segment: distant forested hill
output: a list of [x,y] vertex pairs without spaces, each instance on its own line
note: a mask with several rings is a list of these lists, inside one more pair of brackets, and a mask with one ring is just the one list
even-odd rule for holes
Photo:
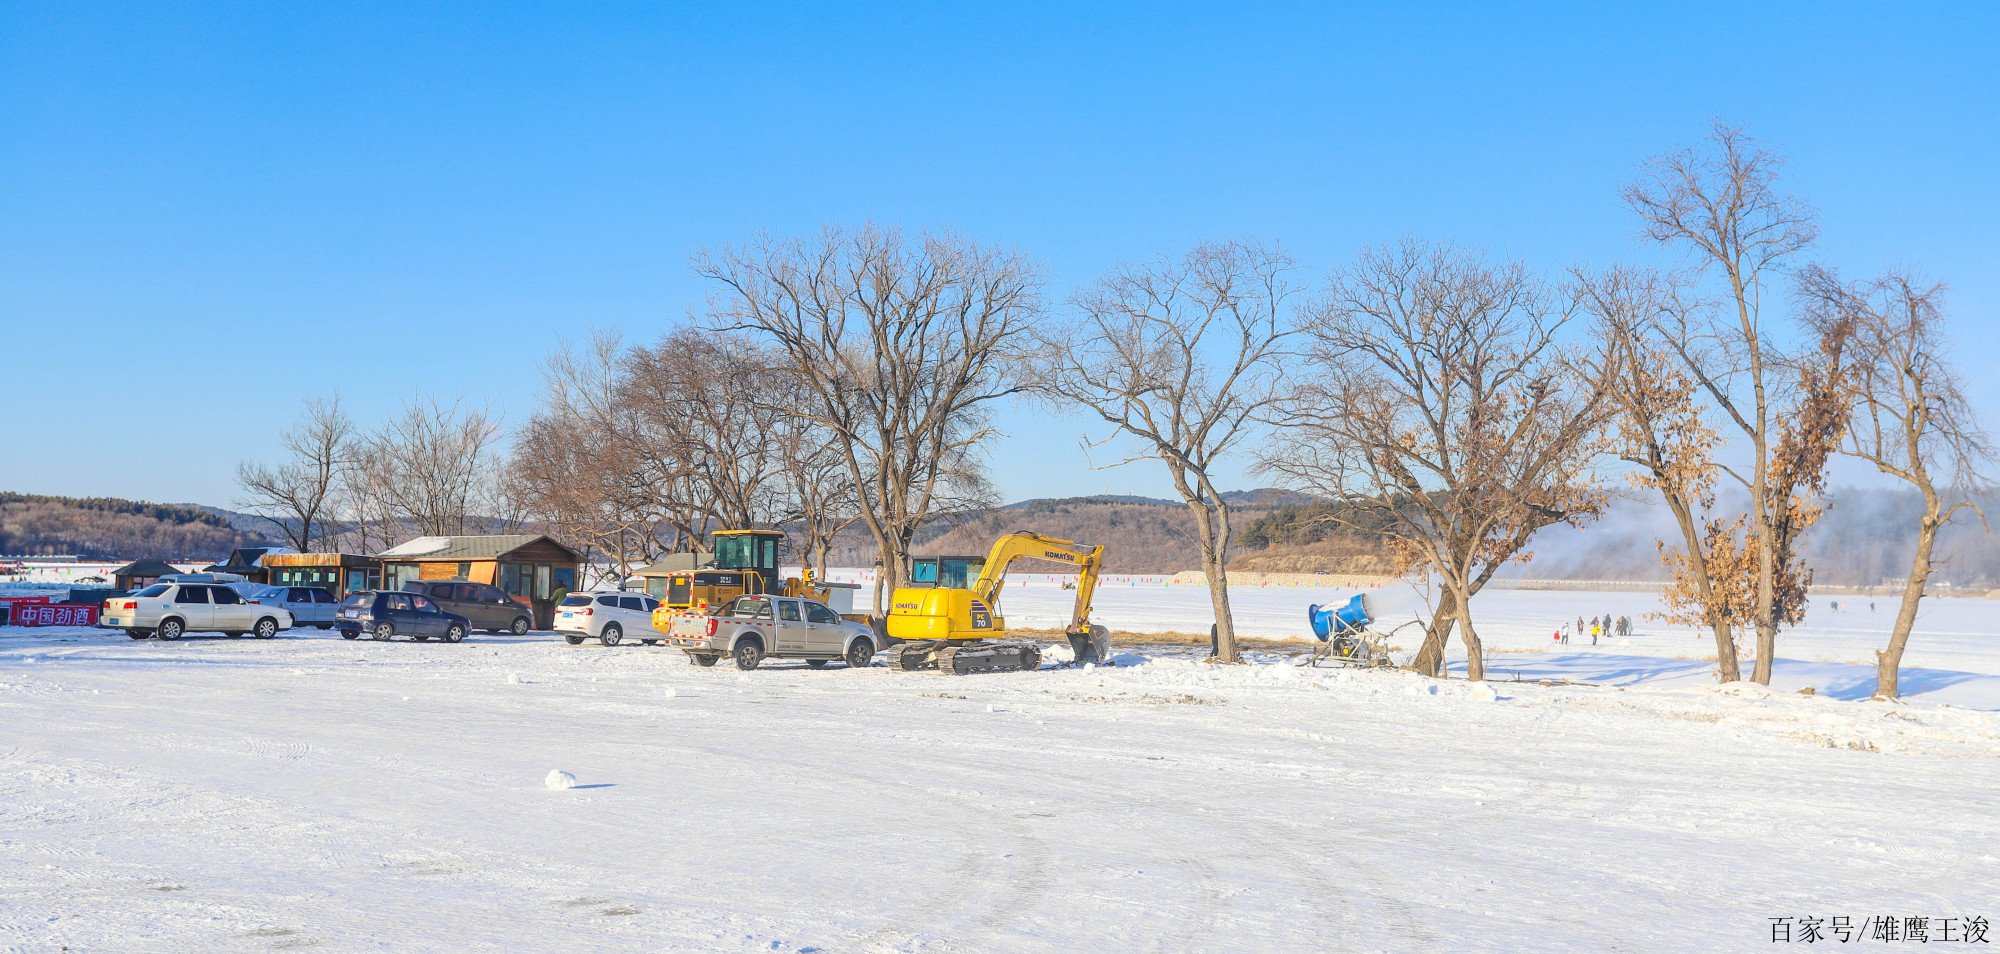
[[216,560],[226,557],[232,548],[266,543],[263,536],[234,528],[229,512],[188,505],[160,504],[111,498],[77,498],[0,492],[0,553],[12,555],[73,554],[86,559],[104,560],[152,557],[175,560]]

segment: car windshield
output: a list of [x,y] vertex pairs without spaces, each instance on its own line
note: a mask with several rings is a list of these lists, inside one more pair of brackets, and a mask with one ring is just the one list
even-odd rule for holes
[[134,594],[136,597],[147,598],[157,597],[166,593],[171,587],[166,584],[155,584],[145,588]]

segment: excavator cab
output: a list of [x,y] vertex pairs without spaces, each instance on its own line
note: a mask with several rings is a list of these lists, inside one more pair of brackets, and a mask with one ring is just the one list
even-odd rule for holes
[[938,556],[913,558],[912,575],[908,585],[912,587],[931,587],[969,589],[986,564],[986,558],[982,556]]

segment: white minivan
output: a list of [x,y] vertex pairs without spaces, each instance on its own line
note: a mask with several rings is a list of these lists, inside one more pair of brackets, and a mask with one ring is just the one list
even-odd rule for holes
[[662,637],[652,626],[652,615],[660,602],[651,596],[626,592],[605,593],[571,593],[558,605],[553,628],[562,633],[569,644],[578,646],[588,637],[596,637],[604,646],[615,646],[629,633],[649,645],[657,644]]
[[280,606],[269,606],[250,602],[229,586],[214,584],[157,583],[128,596],[106,600],[99,626],[123,629],[132,639],[139,640],[154,636],[162,640],[178,640],[187,632],[219,632],[235,638],[247,634],[268,639],[293,626],[292,614]]

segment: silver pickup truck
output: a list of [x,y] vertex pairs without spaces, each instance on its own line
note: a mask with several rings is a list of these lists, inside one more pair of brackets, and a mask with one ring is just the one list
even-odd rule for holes
[[799,658],[815,669],[837,659],[856,669],[868,667],[876,650],[875,635],[868,625],[847,621],[824,604],[813,600],[745,594],[708,612],[692,611],[675,615],[668,629],[668,645],[683,649],[698,666],[713,666],[720,657],[730,656],[741,670],[754,670],[765,658]]

